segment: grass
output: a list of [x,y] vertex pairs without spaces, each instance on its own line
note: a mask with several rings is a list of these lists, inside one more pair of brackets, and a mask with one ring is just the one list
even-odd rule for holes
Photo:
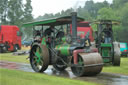
[[0,85],[99,85],[99,84],[88,82],[81,81],[79,80],[75,80],[64,78],[52,76],[47,75],[38,73],[25,72],[16,70],[2,69],[0,69]]
[[[26,58],[29,56],[27,55],[13,55],[13,53],[0,53],[0,60],[9,61],[14,62],[25,63],[29,63],[29,62]],[[27,47],[23,46],[21,48],[21,52],[23,49],[23,51],[31,49],[30,48],[30,46]]]
[[111,65],[107,66],[104,66],[103,70],[102,71],[102,72],[115,73],[126,75],[128,75],[128,58],[123,58],[125,57],[121,58],[121,65],[119,66],[109,66]]
[[27,55],[21,55],[17,56],[19,55],[14,55],[11,53],[4,53],[0,54],[0,60],[7,61],[15,62],[24,63],[29,63],[29,62],[26,58],[29,56]]

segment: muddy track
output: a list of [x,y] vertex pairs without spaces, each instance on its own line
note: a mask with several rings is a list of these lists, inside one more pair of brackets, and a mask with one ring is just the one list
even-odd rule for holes
[[[94,76],[88,77],[90,76],[82,77],[77,77],[74,75],[73,74],[70,69],[71,68],[68,68],[64,71],[61,72],[54,70],[52,66],[47,67],[49,68],[43,73],[50,75],[65,77],[69,78],[74,79],[85,81],[95,82],[100,84],[107,85],[128,85],[128,76],[116,74],[107,73],[103,73],[103,72],[97,75],[98,76]],[[31,67],[30,64],[18,63],[14,62],[0,61],[0,68],[15,69],[24,71],[29,72],[34,72]]]

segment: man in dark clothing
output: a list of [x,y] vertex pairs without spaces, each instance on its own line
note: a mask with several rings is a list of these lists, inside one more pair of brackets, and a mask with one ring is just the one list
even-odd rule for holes
[[36,31],[36,36],[41,36],[41,34],[39,30]]
[[53,46],[54,42],[53,43],[53,38],[54,26],[51,25],[50,27],[45,30],[44,35],[46,38],[47,44],[51,46]]
[[109,24],[108,24],[105,29],[104,31],[105,35],[105,43],[110,43],[111,42],[112,32],[111,34],[112,30],[112,29]]
[[54,30],[54,26],[51,25],[50,27],[45,30],[44,34],[46,37],[46,35],[50,36],[52,32],[54,32],[53,28]]

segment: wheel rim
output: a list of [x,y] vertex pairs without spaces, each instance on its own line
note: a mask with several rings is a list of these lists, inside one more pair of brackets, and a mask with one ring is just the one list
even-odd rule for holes
[[[81,76],[83,74],[84,70],[84,63],[82,57],[78,55],[78,61],[77,59],[78,65],[76,66],[71,67],[72,72],[77,76]],[[72,64],[74,64],[73,59],[72,57]]]
[[40,54],[42,54],[41,50],[43,50],[37,45],[36,45],[32,47],[30,60],[32,67],[36,72],[38,72],[42,69],[43,65],[43,56]]
[[64,63],[60,60],[58,59],[56,63],[54,64],[53,65],[53,66],[56,70],[61,71],[66,70],[64,69],[68,66],[64,65]]

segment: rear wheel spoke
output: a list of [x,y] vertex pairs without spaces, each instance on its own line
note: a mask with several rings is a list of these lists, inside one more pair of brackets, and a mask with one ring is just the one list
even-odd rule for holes
[[43,65],[43,60],[39,60],[41,61],[39,62],[42,67]]

